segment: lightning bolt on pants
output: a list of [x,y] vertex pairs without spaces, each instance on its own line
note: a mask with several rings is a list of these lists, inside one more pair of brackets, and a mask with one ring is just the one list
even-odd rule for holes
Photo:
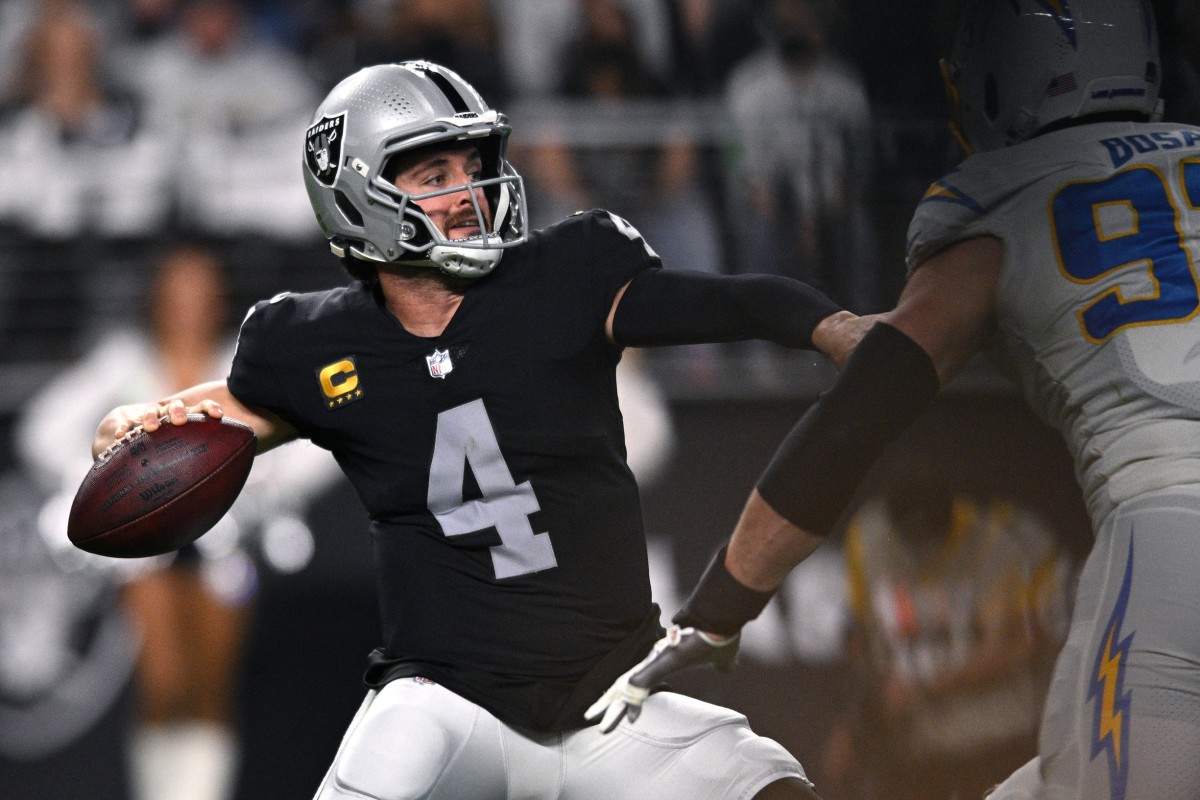
[[1080,577],[1069,635],[1058,661],[1043,714],[1037,763],[1026,766],[989,795],[989,800],[1195,800],[1200,797],[1200,657],[1200,488],[1178,488],[1143,495],[1117,507],[1102,523]]

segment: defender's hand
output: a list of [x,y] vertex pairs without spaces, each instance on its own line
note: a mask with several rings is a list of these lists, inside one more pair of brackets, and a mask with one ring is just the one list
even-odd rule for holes
[[859,343],[879,319],[881,315],[857,316],[847,311],[840,311],[822,320],[814,329],[812,337],[814,345],[834,362],[839,369],[843,367]]
[[668,629],[665,637],[659,640],[645,659],[618,678],[602,697],[587,710],[584,718],[591,720],[601,717],[600,726],[601,733],[609,733],[626,715],[631,723],[639,716],[642,705],[655,686],[668,676],[693,667],[711,664],[724,673],[730,671],[734,666],[740,635],[725,639],[720,639],[691,627],[682,628],[677,625]]

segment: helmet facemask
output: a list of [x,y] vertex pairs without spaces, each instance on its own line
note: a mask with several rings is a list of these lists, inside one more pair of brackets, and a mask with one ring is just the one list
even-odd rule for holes
[[[457,277],[476,278],[486,274],[499,262],[504,250],[525,240],[526,206],[521,178],[501,156],[505,141],[499,133],[475,140],[471,138],[446,139],[432,143],[386,150],[379,173],[370,179],[370,194],[379,205],[394,210],[396,223],[393,239],[398,248],[387,260],[436,267]],[[417,194],[402,191],[395,186],[393,165],[399,156],[411,154],[415,150],[477,141],[482,162],[481,177],[466,183]],[[470,198],[477,227],[482,232],[469,237],[450,239],[422,210],[421,201],[464,192]],[[486,201],[486,210],[478,197],[481,192]]]

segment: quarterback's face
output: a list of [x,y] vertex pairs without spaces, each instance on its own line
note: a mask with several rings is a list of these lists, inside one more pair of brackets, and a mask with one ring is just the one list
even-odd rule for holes
[[[397,166],[394,184],[401,191],[414,195],[422,195],[465,184],[481,177],[482,163],[478,147],[468,144],[450,144],[421,149],[405,155]],[[416,202],[423,212],[441,231],[447,239],[460,239],[482,234],[470,192],[464,190],[422,199]],[[490,228],[491,210],[482,189],[476,188],[474,192],[486,225]]]

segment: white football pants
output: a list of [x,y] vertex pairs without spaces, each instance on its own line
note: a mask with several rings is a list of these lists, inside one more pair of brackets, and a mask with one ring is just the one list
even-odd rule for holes
[[720,800],[752,798],[762,787],[785,777],[806,778],[802,767],[780,744],[752,733],[744,715],[668,691],[651,695],[635,725],[624,723],[607,735],[594,726],[565,733],[538,733],[507,726],[482,708],[438,685],[419,678],[402,678],[370,692],[356,715],[316,796],[317,800],[611,800]]

